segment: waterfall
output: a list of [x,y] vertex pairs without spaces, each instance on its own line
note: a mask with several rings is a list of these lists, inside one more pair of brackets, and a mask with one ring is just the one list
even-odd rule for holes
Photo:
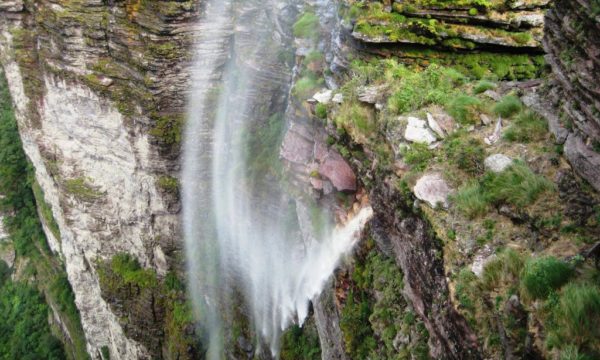
[[366,207],[343,227],[335,228],[326,220],[317,242],[304,244],[297,218],[295,202],[281,176],[282,170],[278,157],[283,120],[292,74],[292,66],[283,54],[293,54],[289,33],[290,23],[283,24],[281,19],[293,19],[296,7],[292,0],[248,0],[244,1],[210,0],[206,6],[196,45],[188,119],[185,132],[183,152],[182,191],[184,231],[189,287],[194,311],[206,336],[209,359],[221,359],[223,354],[224,323],[232,319],[231,309],[235,307],[235,298],[239,292],[250,312],[249,317],[256,332],[276,357],[281,332],[293,322],[302,323],[307,315],[310,300],[318,295],[342,256],[351,250],[361,229],[371,216],[372,210]]

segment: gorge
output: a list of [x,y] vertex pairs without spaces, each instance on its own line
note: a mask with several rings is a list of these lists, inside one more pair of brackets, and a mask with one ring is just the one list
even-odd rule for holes
[[0,358],[58,359],[511,359],[515,358],[588,359],[600,358],[600,270],[600,182],[600,95],[596,83],[599,64],[600,4],[595,0],[266,0],[59,0],[0,0],[0,213],[4,219],[0,247]]

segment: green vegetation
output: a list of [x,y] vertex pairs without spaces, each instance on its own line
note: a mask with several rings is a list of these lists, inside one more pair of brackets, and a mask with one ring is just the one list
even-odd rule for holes
[[571,277],[573,270],[568,264],[553,257],[542,257],[540,258],[533,258],[526,262],[521,281],[525,291],[530,296],[535,299],[545,299],[550,293],[566,283]]
[[414,169],[418,171],[422,171],[427,167],[429,163],[434,157],[434,152],[428,148],[428,145],[423,143],[413,143],[403,151],[403,157],[404,161]]
[[92,202],[101,198],[104,194],[91,185],[90,184],[90,179],[79,177],[80,178],[68,179],[64,180],[63,184],[66,191],[71,194],[84,201]]
[[47,359],[57,360],[65,358],[65,353],[59,340],[51,334],[48,322],[49,309],[44,300],[43,296],[34,288],[24,283],[15,283],[9,282],[0,287],[0,335],[0,359]]
[[386,73],[386,77],[392,81],[396,90],[390,97],[388,101],[388,105],[392,111],[399,114],[416,110],[430,104],[446,104],[455,92],[457,86],[463,84],[465,80],[464,76],[451,68],[441,67],[434,64],[428,67],[423,72],[417,72],[402,65],[398,65],[390,61]]
[[314,39],[318,36],[319,26],[319,19],[317,15],[311,12],[306,12],[299,18],[293,26],[293,32],[295,37],[302,38],[307,38]]
[[318,333],[316,327],[313,322],[309,322],[300,327],[294,324],[291,328],[285,331],[282,338],[280,357],[283,360],[316,360],[321,359],[321,353]]
[[320,119],[326,119],[327,117],[327,107],[325,104],[319,103],[315,106],[315,115]]
[[510,124],[510,126],[503,132],[503,138],[509,141],[514,142],[528,143],[529,142],[543,140],[548,132],[548,126],[546,121],[541,117],[532,111],[527,110],[521,112]]
[[[194,331],[195,325],[190,305],[185,301],[185,288],[183,284],[174,273],[170,272],[164,278],[160,278],[154,269],[144,269],[135,257],[126,253],[118,253],[109,260],[97,262],[97,270],[103,298],[111,305],[123,304],[112,309],[120,318],[126,333],[134,339],[141,342],[154,351],[160,351],[157,341],[157,337],[164,338],[165,344],[169,354],[174,358],[185,358],[190,353],[198,350],[199,342]],[[128,333],[129,329],[135,329],[140,327],[146,328],[149,334],[142,334],[135,332]],[[151,320],[147,319],[149,310],[155,315]]]
[[311,97],[323,84],[323,80],[313,73],[306,73],[304,76],[297,80],[292,91],[295,96],[302,99],[307,99]]
[[474,124],[478,123],[478,115],[481,109],[482,102],[478,99],[474,97],[466,95],[459,95],[450,102],[447,107],[447,110],[450,115],[461,124],[465,125]]
[[184,125],[185,119],[184,115],[159,116],[154,116],[155,120],[155,124],[153,128],[149,131],[149,134],[158,138],[164,143],[169,145],[173,145],[180,144],[182,139],[182,129]]
[[157,185],[162,189],[168,192],[174,193],[178,193],[179,189],[179,182],[177,178],[171,176],[163,175],[158,178]]
[[32,188],[36,202],[38,205],[41,214],[46,224],[56,239],[59,241],[61,240],[60,230],[53,215],[52,210],[45,200],[43,192],[36,180],[32,184]]
[[521,110],[523,105],[518,97],[514,95],[505,96],[494,106],[493,111],[496,114],[505,118],[508,118],[517,113]]
[[541,194],[554,189],[553,183],[542,176],[534,174],[523,162],[516,162],[506,170],[498,174],[492,173],[487,173],[480,181],[471,183],[463,186],[453,198],[457,210],[470,218],[480,216],[486,213],[490,205],[497,205],[503,203],[510,204],[522,208],[536,201]]
[[458,168],[473,176],[482,174],[484,169],[485,150],[482,142],[478,139],[471,138],[464,142],[459,136],[454,136],[447,139],[444,145],[444,148],[447,156],[451,163],[456,164]]
[[348,129],[356,129],[361,134],[367,136],[372,135],[376,128],[376,125],[369,109],[357,103],[353,103],[351,104],[343,104],[338,113],[338,116],[335,118],[335,122],[338,127],[344,127]]
[[579,283],[569,283],[562,291],[559,297],[550,302],[551,314],[550,329],[548,337],[548,342],[551,347],[556,347],[563,348],[561,355],[568,355],[579,354],[579,359],[592,357],[587,357],[586,353],[595,354],[600,350],[599,344],[597,342],[600,337],[600,327],[597,326],[600,321],[600,289],[597,284]]
[[[368,240],[363,254],[359,256],[359,260],[351,274],[352,284],[341,312],[340,327],[343,333],[346,350],[351,359],[402,359],[412,357],[418,359],[428,359],[427,332],[422,323],[416,319],[415,315],[408,307],[402,295],[402,290],[404,286],[402,273],[392,259],[386,258],[375,249],[372,240]],[[404,336],[409,336],[413,339],[410,344],[401,345],[398,350],[394,345],[394,340],[399,332]]]
[[490,81],[486,80],[482,80],[477,83],[473,89],[473,93],[475,94],[479,94],[484,92],[488,90],[492,90],[492,89],[496,88],[496,84]]
[[[32,275],[35,279],[32,283],[44,294],[48,302],[56,306],[56,313],[69,333],[69,341],[64,341],[69,358],[88,359],[83,332],[71,289],[64,284],[65,272],[59,259],[54,258],[50,252],[38,215],[37,206],[45,218],[49,227],[55,234],[60,235],[49,208],[43,201],[43,195],[33,179],[33,172],[25,157],[12,108],[10,97],[3,74],[0,71],[0,193],[4,195],[0,200],[0,212],[13,215],[3,217],[4,225],[15,248],[17,258],[28,258]],[[23,324],[23,329],[15,328],[22,344],[30,344],[32,351],[32,357],[25,356],[7,357],[29,359],[36,358],[32,350],[38,348],[30,343],[44,342],[51,347],[54,342],[49,334],[41,336],[46,332],[43,324],[47,325],[46,304],[39,305],[38,293],[28,285],[8,282],[4,285],[7,290],[0,297],[0,301],[15,301],[14,306],[18,309],[19,303],[23,305],[23,318],[15,319]],[[28,316],[40,316],[43,312],[43,320],[24,318]],[[35,305],[38,310],[28,310],[30,305]],[[0,327],[6,322],[1,318]],[[34,296],[33,300],[26,297],[30,295]],[[31,338],[26,334],[31,330]],[[64,335],[57,332],[58,337]],[[47,351],[54,351],[49,347]],[[31,326],[35,328],[24,329]],[[3,336],[1,341],[7,338]]]

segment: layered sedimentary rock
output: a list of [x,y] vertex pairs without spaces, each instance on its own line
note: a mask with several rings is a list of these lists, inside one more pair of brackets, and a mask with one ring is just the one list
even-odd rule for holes
[[95,358],[101,357],[103,347],[115,358],[147,358],[159,356],[128,336],[121,325],[123,320],[113,314],[100,286],[96,269],[98,261],[106,260],[121,252],[133,254],[142,264],[163,276],[174,267],[181,246],[178,242],[179,226],[177,196],[169,182],[178,166],[176,161],[179,126],[184,112],[188,75],[184,70],[189,59],[188,50],[194,30],[191,26],[198,13],[197,2],[116,2],[109,4],[100,1],[24,2],[14,1],[0,4],[0,62],[5,70],[14,102],[25,150],[35,169],[35,174],[60,230],[60,239],[47,230],[50,246],[64,262],[76,299],[87,341],[88,352]]
[[[600,22],[597,2],[582,0],[557,0],[546,16],[546,30],[544,40],[544,48],[547,52],[546,59],[553,69],[547,98],[555,104],[554,132],[558,140],[565,143],[565,154],[577,172],[598,190],[600,190],[600,90],[598,84],[600,80]],[[559,133],[566,133],[566,128],[569,133],[568,138]]]
[[393,1],[375,1],[357,4],[347,0],[352,37],[360,42],[386,45],[395,44],[432,46],[440,48],[468,50],[497,48],[506,50],[529,51],[540,49],[543,32],[544,9],[548,6],[549,0],[536,1],[496,2],[481,1],[477,2]]

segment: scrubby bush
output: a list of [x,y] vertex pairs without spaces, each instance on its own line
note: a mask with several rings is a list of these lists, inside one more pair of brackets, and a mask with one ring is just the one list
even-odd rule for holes
[[549,337],[554,339],[558,344],[572,344],[577,346],[581,350],[585,348],[592,349],[595,351],[599,351],[597,342],[600,337],[600,300],[600,288],[596,285],[583,283],[579,284],[572,283],[563,288],[557,305],[553,308],[552,315],[554,323],[551,330]]
[[320,119],[326,119],[327,117],[327,107],[325,104],[319,103],[315,106],[315,115]]
[[315,327],[310,323],[302,327],[295,324],[283,334],[282,339],[280,358],[283,360],[313,360],[321,359],[321,353],[318,334]]
[[523,105],[518,97],[514,95],[505,96],[494,106],[493,111],[496,114],[505,118],[507,118],[521,111]]
[[427,144],[421,143],[414,143],[409,147],[405,149],[402,153],[404,161],[414,169],[420,171],[424,170],[428,165],[431,159],[433,159],[434,155],[433,151],[428,148]]
[[542,299],[547,297],[551,291],[557,289],[568,281],[572,274],[572,268],[566,263],[551,256],[550,257],[534,258],[530,259],[525,265],[522,275],[521,281],[523,288],[529,296],[535,299]]
[[319,22],[318,16],[311,12],[307,12],[302,15],[296,22],[293,26],[293,30],[294,36],[301,38],[309,38],[313,39],[318,36]]
[[445,147],[446,153],[450,161],[456,164],[458,168],[466,172],[471,175],[477,175],[482,173],[484,169],[483,163],[485,156],[485,150],[481,141],[477,139],[468,139],[466,142],[459,138],[451,139],[446,142]]
[[395,85],[396,91],[392,94],[388,100],[388,104],[391,110],[398,114],[419,109],[424,106],[431,104],[446,104],[456,90],[456,87],[464,83],[465,77],[454,69],[442,67],[433,64],[420,73],[400,65],[393,67],[385,73],[390,80],[395,80]]
[[496,88],[496,84],[490,81],[486,80],[482,80],[477,83],[473,89],[473,93],[475,94],[479,94],[492,89]]
[[455,208],[461,213],[471,219],[486,214],[489,208],[489,203],[485,196],[484,192],[481,186],[478,182],[472,182],[460,188],[456,194],[452,198]]
[[505,202],[520,207],[526,206],[534,202],[541,194],[554,188],[553,183],[542,176],[534,173],[523,162],[516,162],[506,170],[500,173],[487,173],[483,181],[483,186],[485,190],[486,198],[493,203],[498,203]]
[[464,125],[475,124],[478,120],[478,116],[481,106],[481,101],[477,98],[466,95],[459,95],[448,103],[447,110],[450,115],[454,117],[455,120]]
[[538,141],[544,139],[548,130],[548,124],[542,117],[531,111],[523,111],[513,120],[508,128],[504,131],[503,138],[509,141],[520,142],[526,143],[532,141]]

